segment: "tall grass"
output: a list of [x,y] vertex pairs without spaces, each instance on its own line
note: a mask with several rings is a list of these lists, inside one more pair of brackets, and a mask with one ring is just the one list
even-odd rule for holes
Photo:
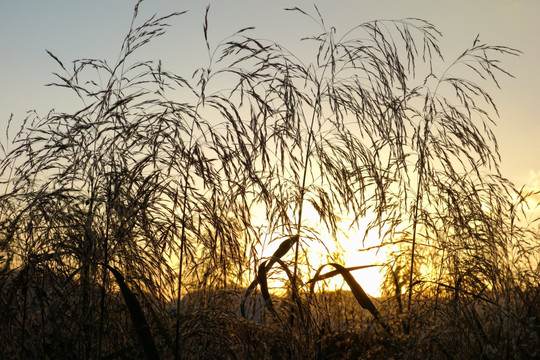
[[[0,201],[0,246],[1,340],[4,358],[279,358],[524,358],[538,356],[538,292],[539,233],[536,222],[525,223],[534,194],[518,190],[498,172],[499,156],[493,131],[497,108],[481,84],[509,74],[500,64],[500,57],[519,55],[516,49],[484,44],[478,38],[448,66],[437,43],[441,35],[431,23],[418,19],[366,22],[342,34],[327,25],[318,10],[287,9],[291,16],[309,16],[321,34],[306,39],[317,51],[314,59],[307,59],[275,42],[249,37],[251,28],[244,28],[215,44],[211,40],[212,12],[207,7],[202,31],[208,54],[208,64],[185,77],[166,70],[160,61],[135,61],[138,50],[164,33],[170,21],[183,12],[139,20],[139,1],[116,63],[93,59],[75,60],[70,68],[49,51],[61,70],[55,84],[77,94],[81,108],[73,113],[30,114],[9,144],[3,145],[0,175],[4,189]],[[329,253],[329,264],[313,262],[309,249],[315,245],[339,245],[338,233],[364,224],[369,217],[366,232],[379,231],[381,247],[393,250],[383,267],[387,272],[381,300],[370,299],[351,272],[366,267],[342,264]],[[329,238],[323,237],[305,221],[307,203],[316,210]],[[325,280],[341,275],[351,291],[326,291]],[[269,240],[277,245],[271,257],[263,257],[262,248]],[[282,291],[271,292],[274,279],[282,280]],[[322,273],[328,264],[336,270]]]

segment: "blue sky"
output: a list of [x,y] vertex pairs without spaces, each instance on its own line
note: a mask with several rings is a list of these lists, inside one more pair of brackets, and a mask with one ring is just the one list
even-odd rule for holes
[[[299,45],[298,38],[319,33],[316,24],[297,14],[284,11],[285,7],[297,6],[311,11],[316,3],[329,26],[335,26],[341,33],[362,22],[377,19],[398,19],[408,17],[418,17],[432,22],[443,34],[441,46],[446,59],[451,61],[470,45],[478,33],[482,41],[492,44],[511,46],[525,52],[521,57],[505,59],[504,67],[515,75],[515,79],[501,77],[502,90],[490,88],[501,115],[496,131],[500,146],[503,174],[519,185],[536,181],[540,188],[540,114],[537,110],[540,92],[540,73],[537,68],[540,51],[540,0],[464,0],[444,1],[440,0],[322,1],[199,1],[146,0],[140,7],[141,20],[155,13],[163,15],[169,12],[188,10],[185,14],[173,20],[167,34],[146,48],[140,55],[150,59],[162,59],[165,67],[187,77],[207,59],[202,32],[202,25],[206,4],[211,3],[209,38],[215,42],[243,27],[255,26],[254,36],[272,39],[293,49]],[[117,58],[122,40],[129,27],[135,1],[119,0],[115,1],[105,0],[82,1],[68,0],[5,0],[0,2],[0,122],[0,139],[4,140],[5,123],[13,112],[15,125],[20,124],[27,110],[35,109],[43,115],[52,108],[61,111],[73,110],[73,98],[68,91],[43,86],[54,80],[53,72],[61,70],[47,54],[46,49],[52,52],[66,64],[78,58],[101,58],[113,63]]]

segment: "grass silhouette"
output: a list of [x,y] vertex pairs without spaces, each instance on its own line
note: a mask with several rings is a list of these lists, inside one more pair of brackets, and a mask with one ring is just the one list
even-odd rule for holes
[[[539,237],[537,222],[526,223],[529,203],[539,194],[518,189],[499,173],[497,143],[492,130],[498,108],[481,85],[507,75],[500,58],[519,55],[516,49],[485,44],[478,38],[454,62],[445,63],[437,41],[441,35],[432,23],[419,19],[366,22],[342,34],[327,26],[318,10],[288,9],[292,16],[308,16],[323,32],[307,39],[317,51],[315,59],[306,59],[275,42],[250,37],[250,28],[243,28],[215,45],[208,38],[212,12],[207,8],[203,28],[209,63],[185,77],[165,70],[160,62],[134,60],[137,50],[162,35],[175,13],[141,21],[138,16],[139,1],[116,63],[95,59],[76,60],[70,69],[50,51],[61,70],[55,84],[77,94],[82,106],[74,113],[29,114],[0,161],[0,177],[4,191],[0,198],[0,358],[80,358],[271,359],[394,358],[463,359],[533,358],[538,355],[538,321],[540,293],[538,285]],[[367,265],[345,267],[329,252],[327,263],[313,263],[309,246],[339,243],[338,232],[363,225],[368,214],[374,214],[364,231],[379,229],[380,243],[374,247],[392,249],[383,268],[386,272],[381,299],[370,298],[352,272]],[[330,236],[322,236],[305,222],[307,204],[313,207]],[[324,282],[340,274],[350,290],[329,291]],[[278,246],[269,258],[260,252],[266,238]],[[270,289],[275,279],[282,280],[280,292]],[[321,273],[327,265],[336,270]]]

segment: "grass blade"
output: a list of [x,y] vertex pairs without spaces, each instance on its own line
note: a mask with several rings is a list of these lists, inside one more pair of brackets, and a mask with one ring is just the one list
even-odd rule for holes
[[[350,271],[357,268],[346,268],[341,265],[334,263],[330,263],[322,266],[318,269],[313,279],[310,280],[311,283],[310,290],[313,294],[315,282],[323,279],[332,277],[339,274],[344,278],[351,290],[358,303],[372,314],[378,323],[391,335],[390,327],[384,322],[377,309],[373,303],[360,285],[352,275]],[[323,268],[328,265],[333,266],[336,270],[327,274],[319,275]],[[334,275],[329,276],[330,274]]]
[[114,276],[121,290],[122,295],[127,306],[136,331],[145,353],[147,359],[152,360],[159,360],[160,358],[147,322],[146,318],[136,297],[129,288],[125,282],[123,275],[117,270],[109,265],[103,264],[103,266],[110,270]]
[[[299,235],[294,235],[286,239],[280,244],[278,248],[271,257],[269,261],[264,263],[259,266],[259,270],[257,278],[252,281],[247,289],[241,302],[240,307],[241,314],[245,319],[245,303],[250,294],[252,293],[259,283],[259,274],[261,274],[262,265],[264,264],[265,266],[263,273],[264,273],[264,278],[266,281],[266,274],[276,261],[280,260],[292,247],[299,239]],[[261,288],[262,291],[262,285]]]
[[257,278],[259,285],[260,283],[261,293],[262,295],[266,305],[270,311],[274,314],[275,314],[275,310],[274,310],[271,298],[269,293],[267,281],[267,273],[266,262],[262,262],[264,263],[261,263],[258,270]]

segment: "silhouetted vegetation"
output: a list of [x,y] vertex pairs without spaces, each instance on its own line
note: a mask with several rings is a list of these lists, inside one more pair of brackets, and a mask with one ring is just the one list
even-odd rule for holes
[[[0,359],[104,359],[152,358],[177,359],[528,359],[540,356],[539,227],[533,215],[534,193],[517,188],[500,174],[497,143],[492,130],[498,110],[482,85],[508,75],[499,58],[520,54],[515,48],[487,45],[477,38],[455,60],[445,61],[437,42],[441,35],[431,23],[418,19],[366,22],[342,34],[326,24],[318,10],[288,9],[292,16],[309,16],[321,32],[307,40],[317,49],[315,59],[306,59],[274,42],[250,37],[250,28],[242,29],[214,45],[209,39],[211,12],[207,10],[202,29],[208,52],[208,66],[180,76],[163,68],[161,61],[133,61],[137,49],[161,36],[176,13],[143,21],[138,18],[139,1],[116,64],[96,59],[77,60],[68,66],[50,52],[60,69],[55,84],[75,93],[81,102],[78,112],[31,113],[12,139],[9,127],[0,164],[0,260]],[[327,263],[313,263],[308,248],[316,243],[339,246],[339,233],[366,223],[369,231],[379,231],[381,249],[390,249],[381,299],[371,299],[351,272],[363,266],[348,268],[330,251]],[[307,205],[315,209],[328,237],[304,222]],[[338,275],[347,283],[343,290],[329,291],[324,282]],[[262,248],[274,242],[273,256],[262,256]]]

